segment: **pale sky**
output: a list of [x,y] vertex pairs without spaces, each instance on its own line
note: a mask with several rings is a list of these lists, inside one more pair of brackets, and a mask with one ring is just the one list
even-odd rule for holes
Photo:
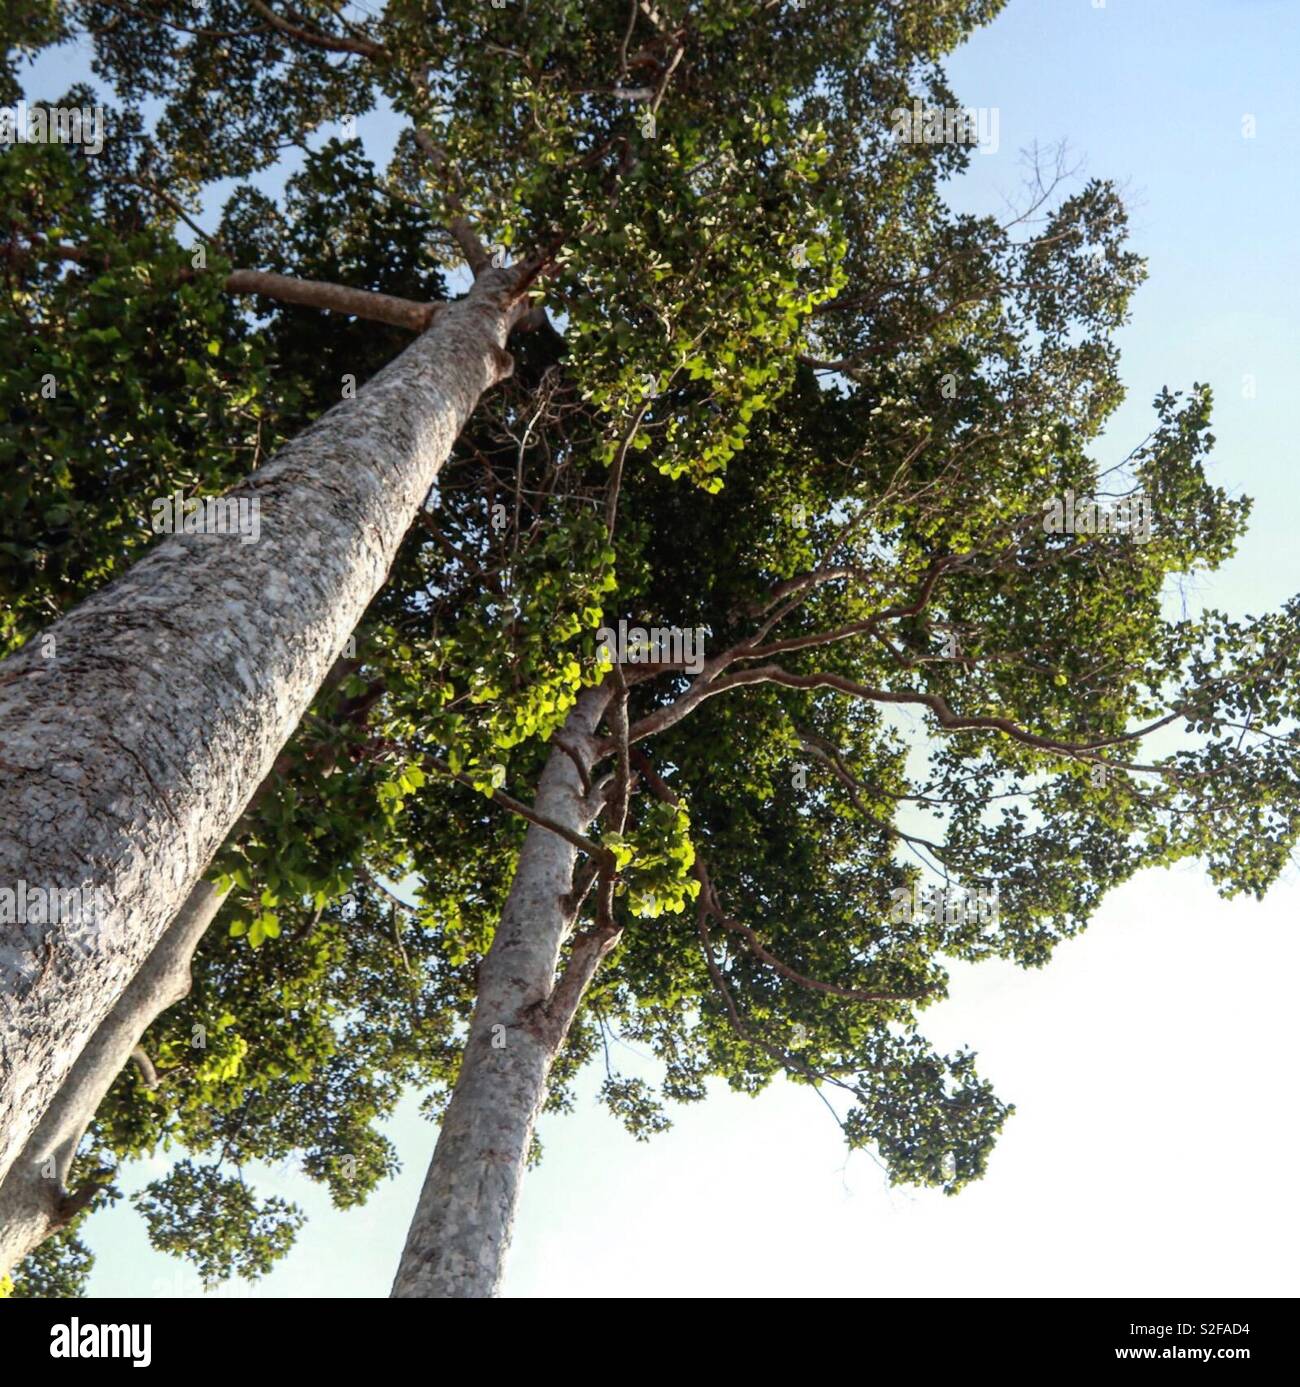
[[[1293,869],[1264,903],[1219,900],[1194,862],[1170,872],[1147,873],[1108,898],[1086,936],[1062,945],[1047,969],[1029,973],[1001,963],[955,968],[951,1000],[924,1013],[925,1031],[941,1049],[970,1045],[1002,1097],[1017,1104],[983,1181],[957,1196],[891,1189],[869,1156],[847,1157],[837,1128],[813,1093],[781,1083],[754,1100],[719,1091],[706,1104],[672,1110],[673,1131],[640,1145],[592,1101],[541,1124],[547,1159],[528,1178],[504,1293],[514,1296],[1295,1295],[1300,1288],[1292,1247],[1300,1201],[1293,1172],[1298,1131],[1294,1054],[1300,877]],[[947,64],[962,104],[999,109],[1000,152],[977,156],[954,201],[976,210],[996,210],[1018,185],[1017,150],[1067,137],[1089,172],[1127,187],[1135,248],[1149,257],[1151,276],[1120,339],[1130,394],[1107,436],[1107,460],[1124,453],[1149,430],[1154,392],[1207,380],[1216,388],[1214,481],[1257,498],[1251,533],[1229,570],[1194,585],[1197,602],[1255,614],[1300,592],[1293,406],[1300,354],[1295,138],[1300,126],[1294,59],[1300,48],[1300,6],[1286,0],[1017,0]],[[319,1189],[293,1176],[256,1178],[260,1193],[288,1193],[310,1213],[295,1250],[251,1294],[386,1296],[436,1131],[416,1116],[414,1095],[391,1127],[405,1170],[361,1211],[334,1212]],[[94,1218],[86,1236],[98,1255],[92,1294],[196,1294],[199,1280],[179,1262],[149,1250],[140,1217],[125,1203]],[[368,148],[381,155],[392,136],[380,115],[359,123]],[[619,1067],[649,1074],[625,1051]]]

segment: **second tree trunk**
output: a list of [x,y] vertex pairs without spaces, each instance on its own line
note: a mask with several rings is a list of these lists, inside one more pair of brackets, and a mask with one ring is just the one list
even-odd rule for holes
[[[519,1190],[551,1067],[564,1030],[546,1022],[543,1010],[554,989],[561,948],[574,916],[569,901],[577,848],[551,830],[530,824],[498,929],[479,970],[479,990],[462,1064],[412,1222],[392,1292],[395,1298],[483,1298],[497,1294],[512,1233]],[[584,691],[561,733],[573,756],[553,747],[540,779],[533,807],[537,813],[575,833],[585,832],[599,807],[585,791],[576,761],[588,772],[596,759],[595,730],[610,696],[606,687]]]

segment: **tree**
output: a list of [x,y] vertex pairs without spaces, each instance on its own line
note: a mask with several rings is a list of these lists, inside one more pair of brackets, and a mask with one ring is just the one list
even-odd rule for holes
[[[698,1098],[710,1073],[751,1091],[777,1072],[847,1093],[842,1122],[849,1143],[877,1148],[894,1178],[957,1190],[980,1175],[1009,1110],[976,1071],[971,1053],[935,1054],[918,1031],[918,1012],[946,993],[945,958],[1045,963],[1055,942],[1081,929],[1105,892],[1138,869],[1200,853],[1223,892],[1262,891],[1284,865],[1296,837],[1295,682],[1284,677],[1297,639],[1295,607],[1245,627],[1217,613],[1169,623],[1160,608],[1166,578],[1226,559],[1247,509],[1204,481],[1209,392],[1159,398],[1156,425],[1120,477],[1101,477],[1086,448],[1117,397],[1109,339],[1139,268],[1120,248],[1124,218],[1112,191],[1094,183],[1063,203],[1020,245],[992,226],[937,221],[922,267],[889,265],[888,280],[912,286],[901,321],[879,311],[834,331],[839,388],[818,390],[809,364],[728,465],[725,487],[706,502],[641,471],[624,481],[613,555],[616,612],[635,627],[704,632],[708,649],[637,659],[582,693],[551,744],[511,889],[482,965],[468,1045],[394,1287],[394,1295],[486,1295],[497,1287],[534,1122],[557,1066],[562,1082],[610,1028],[651,1048],[666,1068],[665,1096]],[[515,642],[490,638],[513,607],[474,626],[457,609],[433,656],[463,703],[436,691],[449,713],[438,726],[432,707],[409,727],[439,761],[478,779],[497,757],[516,796]],[[1055,497],[1106,494],[1151,504],[1155,531],[1052,533],[1043,509]],[[605,1096],[643,1134],[663,1121],[651,1094],[611,1073]],[[953,324],[947,261],[985,291],[967,320]],[[671,392],[646,415],[653,459],[657,425],[685,404]],[[585,673],[597,654],[576,632],[570,649]],[[928,887],[898,857],[906,848],[930,869]],[[880,280],[863,287],[867,304],[888,298]],[[536,630],[539,614],[526,600],[518,621]],[[920,726],[886,714],[898,708],[922,712]],[[425,838],[422,880],[438,875]]]
[[[216,543],[192,497],[151,518],[174,535],[7,660],[0,673],[1,877],[10,884],[9,936],[1,953],[0,1179],[31,1134],[78,1054],[185,901],[285,743],[389,568],[465,419],[510,368],[504,340],[528,307],[524,291],[531,270],[502,271],[485,266],[464,300],[436,308],[253,272],[224,275],[222,284],[429,329],[356,395],[354,378],[344,378],[343,399],[314,430],[303,432],[222,501],[238,508],[239,533],[225,510]],[[38,145],[30,163],[10,154],[20,186],[11,213],[10,259],[105,270],[80,288],[93,305],[72,315],[81,333],[64,359],[38,348],[14,383],[28,398],[16,411],[46,445],[91,423],[102,429],[99,380],[86,372],[85,341],[108,346],[115,369],[128,361],[134,344],[117,321],[90,328],[94,302],[123,288],[135,299],[187,278],[172,246],[152,265],[135,258],[157,247],[157,237],[139,233],[132,245],[50,194],[41,177],[61,161]],[[56,936],[47,899],[72,902],[82,937]],[[68,244],[58,215],[87,233]],[[21,476],[13,494],[20,518],[28,498]],[[98,446],[118,449],[132,440],[99,434]],[[133,327],[152,348],[147,312]]]
[[[38,211],[49,225],[88,224],[77,259],[9,256],[15,334],[6,339],[12,363],[8,465],[18,482],[5,493],[5,541],[1,546],[5,644],[13,650],[34,639],[50,613],[65,609],[125,568],[150,539],[147,497],[220,488],[309,423],[322,392],[336,393],[341,371],[328,371],[305,392],[286,352],[280,357],[272,390],[256,336],[223,299],[219,280],[195,274],[166,227],[155,232],[149,202],[131,193],[106,195],[89,170],[48,147],[30,146],[7,164],[6,204],[17,227],[29,231]],[[6,1263],[55,1230],[107,1187],[103,1168],[131,1146],[77,1163],[90,1172],[84,1182],[70,1180],[72,1153],[116,1068],[104,1068],[104,1055],[116,1054],[118,1069],[169,996],[133,983],[87,1047],[100,1060],[74,1067],[16,1169],[0,1188]],[[381,286],[427,299],[442,297],[441,277],[418,263],[428,220],[397,202],[366,217],[363,239],[350,248],[371,257]],[[319,371],[333,358],[368,379],[405,343],[402,331],[375,331],[370,321],[331,320],[330,352],[312,314],[296,309],[299,355]],[[305,185],[294,231],[304,265],[336,255],[333,246],[313,241],[327,204],[331,219],[338,214],[337,188]],[[336,848],[345,859],[357,830],[371,826],[356,797],[370,795],[372,819],[387,811],[372,794],[386,774],[348,776],[350,803],[336,813],[353,838],[326,841],[319,821],[311,828],[318,852]],[[42,320],[44,364],[57,370],[67,408],[31,407],[31,315]],[[362,718],[374,697],[352,687],[353,699],[334,697],[340,683],[359,669],[357,660],[343,660],[322,695],[323,715],[336,710],[345,727]],[[184,945],[168,969],[182,969],[197,939],[186,923],[193,909],[181,911],[135,979],[140,982],[160,954]],[[258,796],[282,813],[275,788],[296,760],[292,751],[278,757],[271,779]],[[312,892],[332,886],[339,864],[313,865]],[[304,844],[295,841],[277,860],[286,875],[304,856]],[[256,831],[260,813],[256,802],[235,832]],[[168,426],[141,432],[151,415]],[[71,262],[81,273],[57,273]]]
[[[100,72],[116,81],[120,93],[156,95],[167,101],[164,116],[151,137],[144,137],[140,122],[127,113],[114,121],[119,137],[99,179],[83,167],[77,193],[91,196],[68,216],[69,198],[48,197],[40,176],[28,168],[28,187],[16,213],[8,253],[12,271],[33,276],[52,292],[71,283],[74,293],[110,295],[118,284],[85,282],[97,270],[133,281],[141,278],[141,256],[155,260],[160,229],[165,251],[170,230],[163,212],[188,219],[177,196],[193,190],[201,177],[248,173],[275,163],[285,140],[298,142],[328,112],[368,110],[378,92],[415,117],[415,127],[391,172],[390,184],[413,183],[422,193],[431,174],[439,180],[435,199],[450,236],[478,276],[490,296],[497,281],[465,212],[467,191],[478,216],[502,225],[501,242],[511,243],[515,229],[497,216],[540,175],[548,185],[527,212],[534,225],[525,227],[536,249],[508,279],[516,314],[523,312],[522,290],[532,275],[557,259],[569,239],[579,243],[588,233],[592,214],[603,218],[617,198],[619,180],[636,172],[637,162],[627,131],[649,140],[673,69],[680,63],[681,33],[667,41],[663,18],[654,11],[629,26],[623,14],[601,13],[594,27],[580,6],[569,6],[553,17],[558,23],[548,35],[553,57],[561,56],[571,70],[563,98],[570,108],[570,129],[534,137],[533,97],[509,110],[489,102],[487,125],[499,115],[528,138],[514,141],[506,158],[484,173],[469,155],[463,174],[454,145],[474,129],[473,119],[449,123],[440,118],[439,100],[448,80],[472,90],[480,74],[465,65],[468,57],[482,65],[477,43],[465,40],[481,20],[471,7],[454,5],[445,17],[453,22],[426,44],[425,17],[419,7],[395,6],[380,22],[381,42],[325,11],[301,27],[262,6],[252,6],[259,18],[247,28],[245,6],[218,6],[212,20],[219,25],[228,20],[231,27],[194,28],[184,7],[157,5],[127,9],[111,4],[75,6],[67,24],[90,35]],[[92,962],[114,961],[105,980],[75,956],[59,960],[65,976],[53,979],[34,955],[50,943],[33,933],[13,960],[16,985],[22,990],[33,973],[36,980],[22,1002],[22,1012],[40,1012],[47,1042],[55,1039],[62,1024],[66,1043],[34,1080],[32,1074],[45,1051],[38,1045],[27,1046],[27,1071],[15,1063],[14,1086],[33,1083],[22,1118],[5,1128],[11,1147],[16,1149],[57,1085],[60,1073],[131,971],[147,953],[221,833],[226,831],[285,729],[279,726],[264,740],[240,734],[240,748],[248,750],[247,764],[225,765],[219,784],[230,791],[230,801],[214,812],[173,782],[183,769],[184,742],[135,748],[136,731],[127,720],[126,755],[115,739],[95,749],[106,767],[115,766],[118,782],[135,781],[144,826],[139,830],[161,847],[168,847],[176,823],[202,829],[198,845],[181,838],[184,866],[171,882],[141,880],[138,872],[130,887],[148,908],[143,929],[131,931],[118,949],[112,927],[99,938]],[[421,327],[429,319],[419,301],[393,302],[300,278],[291,282],[273,272],[233,270],[222,264],[218,282],[228,290],[271,292],[283,300],[365,313],[380,320]],[[762,264],[746,253],[743,221],[753,204],[737,202],[732,239],[711,242],[715,254],[732,246],[747,265],[748,280],[732,284],[715,306],[716,323],[706,323],[701,345],[707,356],[727,342],[755,305],[770,301],[776,281],[772,274],[755,274]],[[622,36],[624,69],[657,69],[659,85],[649,91],[618,86],[587,91],[581,83],[604,62],[606,34]],[[695,116],[721,111],[731,128],[722,131],[722,142],[732,158],[770,138],[766,133],[750,138],[745,100],[705,93],[694,98]],[[898,27],[903,51],[919,53],[955,38],[966,21],[965,14],[952,16],[945,11],[921,22],[909,20]],[[728,433],[733,421],[724,416],[717,427],[683,429],[681,450],[699,452],[705,469],[717,469],[740,439]],[[586,253],[583,274],[621,275],[635,259],[619,234],[600,233]],[[738,5],[703,17],[699,32],[724,57],[739,26],[753,17],[753,5]],[[274,259],[272,219],[257,220],[256,198],[251,199],[233,212],[231,238],[253,244]],[[764,372],[715,370],[716,399],[732,413],[743,409]],[[55,632],[53,646],[42,644],[42,651],[66,649],[80,619],[88,661],[104,652],[90,640],[88,628],[101,609],[93,606],[70,618],[74,624]],[[147,705],[165,693],[151,674],[141,688],[114,686],[110,704]],[[194,120],[197,112],[228,107],[232,92],[241,108],[258,114],[238,124]],[[498,342],[505,332],[499,320],[469,354],[500,370]],[[789,334],[794,320],[788,313],[771,318],[766,336],[753,332],[754,342],[769,351]],[[93,249],[94,239],[113,242],[114,216],[125,212],[128,233],[140,234],[147,220],[150,235],[133,246],[109,244]],[[168,291],[195,278],[184,265],[164,266],[159,285],[145,272],[146,287]],[[112,355],[117,371],[130,355],[130,343],[118,341],[119,327],[100,323],[96,345],[116,343]],[[592,95],[611,136],[594,144],[589,138],[591,123],[576,120],[591,104]],[[33,875],[52,878],[63,859],[44,861],[25,844],[18,848],[22,861],[37,868]],[[298,691],[299,703],[323,668],[320,649],[311,647]],[[179,684],[164,691],[187,702],[194,717],[204,706],[198,677],[192,689]],[[635,23],[647,21],[656,36],[637,53],[627,51]],[[131,633],[140,649],[124,650],[119,639],[115,660],[134,653],[156,669],[158,653]],[[115,591],[118,599],[131,593],[131,585],[159,570],[136,568]],[[441,312],[427,338],[446,341],[451,315]],[[264,468],[257,477],[258,500],[274,499],[265,487],[275,473]],[[70,864],[87,851],[74,842],[59,846]],[[52,36],[38,26],[17,36],[22,44]],[[219,647],[216,674],[227,688],[230,669],[222,670],[219,661],[234,652]],[[147,804],[139,785],[141,770],[152,762]],[[9,765],[23,767],[31,780],[40,769],[16,755]],[[23,673],[25,659],[35,658],[30,643],[9,673]],[[765,227],[754,240],[757,248],[771,250],[771,237]],[[623,304],[613,292],[602,312],[618,314]],[[691,206],[699,202],[699,191],[679,178]],[[74,708],[71,720],[84,730],[95,725]],[[798,62],[811,73],[810,49],[801,47]],[[213,568],[205,591],[216,591],[221,574]],[[101,817],[87,812],[85,823],[103,830]],[[892,41],[892,19],[875,36]],[[300,649],[293,630],[284,631],[290,649]],[[228,547],[224,562],[229,581],[235,581]],[[573,156],[557,161],[557,139]],[[674,284],[669,287],[680,297],[695,286]],[[79,225],[86,235],[65,237],[65,230]],[[630,203],[632,213],[645,210],[643,197]],[[40,746],[25,751],[27,761],[38,760]],[[162,722],[179,730],[182,719],[168,718]],[[140,216],[141,193],[151,216]],[[207,268],[199,254],[190,269]],[[292,698],[286,704],[291,720],[296,710]],[[758,49],[751,43],[747,59],[758,57]],[[618,323],[616,337],[627,332],[627,324]],[[113,779],[105,773],[100,785],[112,785]],[[59,24],[57,35],[68,32],[68,25]],[[473,102],[465,101],[465,113],[473,112]],[[294,591],[307,579],[296,576]],[[36,425],[38,433],[48,422],[43,418]],[[93,434],[107,422],[98,418]],[[55,490],[67,486],[56,476]],[[418,173],[409,167],[418,156]],[[67,180],[56,175],[55,188]]]
[[[282,209],[250,190],[233,199],[219,234],[234,258],[303,279],[343,279],[377,209],[412,198],[435,223],[472,222],[490,243],[549,258],[536,283],[555,325],[517,339],[515,374],[476,412],[439,481],[436,514],[409,536],[357,632],[357,667],[324,696],[217,864],[228,905],[194,957],[194,986],[145,1036],[158,1085],[125,1071],[100,1107],[86,1142],[109,1161],[175,1140],[214,1164],[182,1166],[141,1202],[156,1239],[216,1275],[259,1270],[288,1243],[293,1213],[259,1204],[219,1166],[296,1151],[342,1204],[358,1201],[394,1160],[372,1126],[407,1081],[423,1084],[443,1129],[395,1284],[397,1295],[487,1295],[497,1286],[538,1110],[568,1105],[570,1081],[613,1031],[647,1044],[664,1065],[663,1098],[698,1101],[711,1074],[754,1092],[780,1072],[845,1100],[836,1111],[849,1142],[878,1149],[893,1178],[958,1189],[982,1173],[1008,1111],[966,1053],[935,1054],[917,1014],[944,993],[946,957],[1043,963],[1111,887],[1140,867],[1201,853],[1224,892],[1262,891],[1284,863],[1295,833],[1293,609],[1243,625],[1216,613],[1170,623],[1159,600],[1168,577],[1227,559],[1247,511],[1204,480],[1209,391],[1161,395],[1154,428],[1118,478],[1100,478],[1088,447],[1120,396],[1112,337],[1141,273],[1114,189],[1094,181],[1067,196],[1036,168],[1024,218],[1009,226],[948,213],[937,188],[966,158],[961,144],[898,144],[888,114],[914,96],[953,105],[935,60],[997,6],[936,3],[913,7],[567,6],[496,12],[480,5],[391,5],[362,31],[331,9],[212,8],[213,31],[192,34],[179,9],[91,8],[102,62],[170,101],[156,136],[178,166],[247,174],[324,107],[321,91],[358,73],[431,136],[403,139],[382,181],[347,143],[312,152]],[[346,359],[371,365],[377,344],[284,308],[250,338],[303,397],[327,388]],[[1044,506],[1105,490],[1140,494],[1156,524],[1063,529],[1044,526]],[[653,1090],[610,1070],[604,1100],[641,1137],[668,1121]],[[602,661],[621,625],[676,633],[665,656]],[[209,119],[218,95],[248,117],[236,130]]]

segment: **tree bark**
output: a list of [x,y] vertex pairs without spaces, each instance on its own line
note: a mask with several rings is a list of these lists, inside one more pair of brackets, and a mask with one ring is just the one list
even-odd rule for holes
[[67,1224],[100,1189],[93,1181],[72,1192],[68,1187],[69,1172],[83,1135],[120,1071],[131,1060],[142,1036],[157,1016],[189,993],[191,982],[190,964],[196,947],[219,910],[226,895],[202,880],[109,1014],[88,1042],[27,1144],[0,1185],[0,1277],[9,1272],[36,1247]]
[[[138,1042],[161,1013],[190,992],[193,954],[228,894],[201,880],[127,989],[81,1053],[27,1145],[0,1186],[0,1276],[64,1226],[98,1191],[93,1183],[74,1193],[67,1190],[68,1173],[80,1141],[117,1075],[129,1060],[137,1065],[148,1089],[159,1083],[153,1064]],[[335,688],[357,668],[356,660],[339,658],[323,681],[321,692]],[[255,793],[246,812],[251,813],[288,758],[282,754],[273,771]],[[238,837],[243,821],[233,832]],[[39,1180],[31,1172],[40,1169]]]
[[[392,1291],[396,1298],[468,1298],[493,1296],[498,1292],[533,1130],[545,1096],[549,1071],[579,999],[559,1013],[552,1009],[560,951],[575,914],[570,898],[577,848],[553,831],[532,823],[526,835],[499,926],[479,971],[479,989],[462,1064],[410,1228]],[[587,830],[599,808],[598,796],[583,787],[597,756],[595,730],[610,697],[608,686],[584,691],[561,733],[573,756],[554,746],[540,778],[534,808],[538,814],[578,834]]]
[[0,666],[0,893],[28,888],[98,892],[105,906],[92,935],[38,918],[12,922],[0,913],[0,1181],[29,1138],[81,1051],[166,929],[267,772],[390,569],[404,535],[482,394],[510,373],[505,338],[528,301],[513,301],[515,272],[488,271],[463,299],[438,311],[429,329],[350,400],[338,404],[229,495],[259,502],[261,534],[254,544],[237,535],[174,535]]
[[427,330],[437,312],[443,311],[440,304],[422,303],[371,291],[359,290],[333,283],[301,279],[263,271],[240,269],[228,274],[223,285],[229,292],[265,295],[278,301],[356,316],[419,332]]

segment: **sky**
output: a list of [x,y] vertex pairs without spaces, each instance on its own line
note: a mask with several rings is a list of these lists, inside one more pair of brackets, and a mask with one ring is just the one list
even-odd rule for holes
[[[1294,1065],[1300,874],[1291,868],[1265,901],[1219,899],[1197,863],[1141,875],[1107,898],[1085,935],[1061,945],[1046,970],[1026,971],[998,962],[954,967],[950,999],[924,1013],[924,1031],[938,1047],[977,1049],[981,1071],[1016,1108],[982,1182],[959,1195],[891,1188],[870,1155],[847,1156],[838,1129],[813,1092],[780,1082],[755,1099],[716,1089],[706,1103],[672,1110],[673,1130],[643,1145],[591,1100],[603,1074],[588,1073],[576,1114],[542,1119],[543,1164],[527,1177],[504,1293],[509,1296],[1280,1296],[1300,1293],[1292,1242],[1300,1201],[1292,1166],[1299,1136]],[[1227,569],[1186,584],[1187,601],[1256,615],[1300,592],[1293,384],[1300,376],[1300,223],[1294,153],[1300,106],[1293,61],[1300,50],[1300,4],[1283,0],[1015,0],[946,64],[963,105],[998,109],[998,152],[978,153],[951,198],[960,208],[997,212],[1018,195],[1023,147],[1066,139],[1086,174],[1115,179],[1127,191],[1134,248],[1149,258],[1150,279],[1134,298],[1132,323],[1119,334],[1127,396],[1098,451],[1114,462],[1150,431],[1155,392],[1210,381],[1216,396],[1212,480],[1257,500],[1250,533]],[[386,1296],[437,1130],[417,1116],[415,1094],[388,1127],[404,1169],[359,1211],[334,1212],[322,1191],[289,1171],[246,1171],[261,1192],[294,1197],[310,1215],[294,1250],[262,1283],[222,1287],[214,1295]],[[98,1258],[91,1295],[199,1294],[197,1275],[148,1247],[142,1222],[125,1202],[94,1217],[86,1235]],[[393,133],[380,113],[358,123],[368,150],[382,156]],[[53,93],[68,82],[36,80],[76,57],[44,58],[31,91]],[[163,1158],[129,1173],[128,1191],[167,1169]],[[623,1046],[618,1067],[650,1076],[654,1066]]]

